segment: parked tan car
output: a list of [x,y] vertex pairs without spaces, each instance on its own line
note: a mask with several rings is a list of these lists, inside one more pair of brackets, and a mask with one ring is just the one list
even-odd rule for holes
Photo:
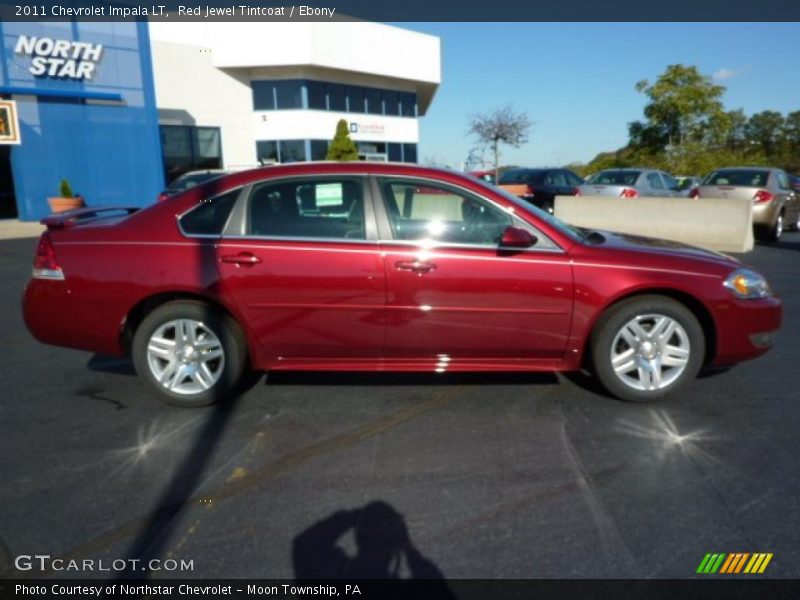
[[778,241],[785,228],[795,230],[800,229],[800,198],[792,189],[787,174],[780,169],[761,167],[736,167],[719,169],[709,174],[697,188],[692,192],[691,197],[728,198],[745,198],[753,200],[753,218],[754,232],[757,238],[769,241]]

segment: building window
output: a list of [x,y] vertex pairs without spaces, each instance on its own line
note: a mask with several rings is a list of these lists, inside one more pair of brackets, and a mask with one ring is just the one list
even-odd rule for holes
[[336,84],[326,84],[328,100],[328,110],[340,112],[345,112],[347,108],[346,105],[346,93],[344,85]]
[[352,113],[365,113],[365,107],[364,88],[355,86],[347,86],[346,88],[348,111]]
[[302,94],[303,82],[299,80],[287,80],[283,81],[277,81],[274,83],[276,91],[276,103],[277,109],[298,109],[303,108],[303,99]]
[[389,161],[396,162],[402,162],[402,148],[401,144],[397,143],[387,143],[388,153],[387,157]]
[[365,92],[367,111],[368,114],[374,114],[378,115],[383,114],[382,95],[380,89],[370,88],[366,88]]
[[266,81],[253,81],[252,86],[254,110],[274,110],[275,108],[274,86],[272,82]]
[[279,142],[279,148],[280,162],[283,163],[306,161],[305,148],[305,140],[283,140]]
[[417,163],[417,144],[403,144],[403,162]]
[[405,117],[417,117],[416,95],[412,93],[399,92],[399,97],[401,108],[401,115]]
[[209,127],[174,126],[162,125],[160,130],[166,182],[170,183],[179,176],[189,171],[203,169],[218,169],[222,167],[221,137],[219,128]]
[[383,91],[383,97],[384,111],[387,116],[399,116],[399,102],[398,93],[394,91]]
[[259,141],[256,143],[257,157],[258,161],[262,164],[279,163],[278,146],[276,141]]
[[308,81],[306,83],[308,99],[308,109],[327,110],[326,91],[326,87],[324,83],[316,81]]
[[325,160],[327,155],[328,148],[329,142],[326,140],[310,140],[311,154],[311,160]]

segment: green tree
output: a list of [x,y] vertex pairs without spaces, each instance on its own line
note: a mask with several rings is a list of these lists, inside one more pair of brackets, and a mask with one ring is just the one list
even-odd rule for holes
[[492,149],[494,159],[493,162],[496,180],[499,180],[499,144],[505,144],[517,148],[527,143],[529,130],[531,126],[531,122],[527,114],[521,111],[516,111],[510,104],[488,113],[475,114],[470,117],[469,129],[468,133],[477,137],[480,143],[487,145]]
[[677,64],[669,66],[653,84],[644,79],[636,84],[636,90],[646,95],[649,101],[644,110],[645,122],[633,122],[629,127],[633,144],[655,150],[690,142],[704,142],[715,141],[725,137],[729,124],[721,99],[725,90],[724,86],[715,84],[710,77],[701,74],[696,67]]
[[328,148],[326,156],[326,160],[343,161],[351,161],[358,160],[358,150],[356,144],[350,139],[348,124],[345,119],[340,119],[337,124],[335,135]]
[[784,137],[784,132],[785,120],[782,114],[778,112],[768,110],[755,114],[750,117],[745,127],[747,138],[751,141],[760,145],[762,149],[767,156],[772,156],[776,154]]

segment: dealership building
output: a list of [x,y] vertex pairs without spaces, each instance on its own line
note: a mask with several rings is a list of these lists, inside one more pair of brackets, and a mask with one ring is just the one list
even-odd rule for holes
[[48,23],[0,23],[3,42],[0,59],[0,218],[39,219],[49,212],[47,197],[57,196],[62,178],[91,205],[147,206],[172,179],[187,171],[199,169],[244,169],[266,164],[323,159],[339,119],[345,119],[363,160],[418,161],[419,119],[428,111],[440,81],[440,39],[396,27],[364,22],[294,23],[110,23],[70,22]]

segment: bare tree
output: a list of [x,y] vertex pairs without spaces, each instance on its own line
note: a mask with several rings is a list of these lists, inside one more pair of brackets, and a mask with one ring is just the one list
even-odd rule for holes
[[477,137],[481,143],[489,145],[493,152],[494,159],[495,181],[499,179],[499,147],[501,143],[517,148],[528,142],[528,132],[532,124],[526,112],[516,111],[510,104],[506,106],[487,113],[475,114],[470,117],[469,134]]

